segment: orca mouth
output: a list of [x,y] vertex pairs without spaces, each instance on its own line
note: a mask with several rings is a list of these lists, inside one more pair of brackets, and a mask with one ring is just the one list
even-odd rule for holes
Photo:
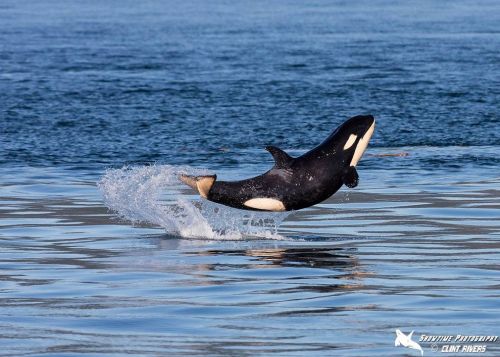
[[356,148],[350,163],[350,166],[356,166],[362,156],[368,145],[370,139],[373,134],[375,127],[375,121],[372,116],[372,122],[370,126],[366,131],[364,135],[360,138],[356,146]]

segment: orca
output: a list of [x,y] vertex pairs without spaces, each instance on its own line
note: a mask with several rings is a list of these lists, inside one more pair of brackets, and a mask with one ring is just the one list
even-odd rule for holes
[[218,181],[216,175],[192,176],[181,174],[178,179],[199,192],[201,197],[214,202],[240,209],[266,211],[286,211],[303,209],[321,202],[333,195],[345,184],[349,188],[357,187],[359,179],[356,167],[367,146],[375,127],[375,118],[370,115],[360,115],[348,119],[320,144],[311,150],[298,157],[294,158],[282,150],[274,146],[267,146],[266,150],[270,152],[275,162],[274,166],[264,174],[251,178],[238,181]]
[[407,335],[406,335],[401,331],[398,329],[396,329],[396,333],[395,346],[399,346],[401,345],[404,347],[412,349],[418,350],[421,352],[421,356],[423,356],[423,351],[420,345],[416,342],[412,340],[412,336],[414,331],[412,331]]

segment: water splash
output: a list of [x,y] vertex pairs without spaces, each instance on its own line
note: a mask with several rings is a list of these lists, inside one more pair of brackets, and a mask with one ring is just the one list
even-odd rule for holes
[[289,214],[285,212],[280,213],[245,211],[235,209],[207,201],[194,198],[190,199],[188,195],[182,193],[185,187],[178,179],[178,174],[199,175],[208,175],[209,171],[184,166],[154,165],[152,166],[130,167],[108,170],[98,183],[98,187],[102,193],[106,206],[117,213],[120,217],[135,223],[144,222],[162,227],[168,233],[184,237],[210,239],[240,239],[257,238],[284,239],[277,232],[278,226]]

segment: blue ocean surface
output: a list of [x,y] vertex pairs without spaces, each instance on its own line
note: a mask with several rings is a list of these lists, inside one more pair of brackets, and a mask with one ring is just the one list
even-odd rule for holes
[[[0,356],[420,356],[420,351],[395,345],[396,329],[412,334],[417,343],[422,335],[500,335],[500,13],[499,1],[236,1],[61,1],[0,1]],[[250,177],[268,170],[274,162],[264,147],[272,144],[298,156],[323,141],[341,122],[357,114],[373,114],[378,122],[372,140],[358,167],[361,183],[354,189],[344,188],[322,204],[290,213],[259,213],[236,210],[205,201],[177,180],[178,172],[212,172],[226,180]],[[425,356],[454,355],[442,351],[448,343],[419,342]],[[484,356],[500,356],[499,341],[466,343],[485,347]]]

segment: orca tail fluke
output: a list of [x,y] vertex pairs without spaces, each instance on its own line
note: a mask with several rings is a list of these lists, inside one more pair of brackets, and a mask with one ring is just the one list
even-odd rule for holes
[[195,176],[180,174],[178,179],[184,183],[194,189],[197,190],[202,197],[207,198],[210,190],[212,186],[216,180],[216,175]]

